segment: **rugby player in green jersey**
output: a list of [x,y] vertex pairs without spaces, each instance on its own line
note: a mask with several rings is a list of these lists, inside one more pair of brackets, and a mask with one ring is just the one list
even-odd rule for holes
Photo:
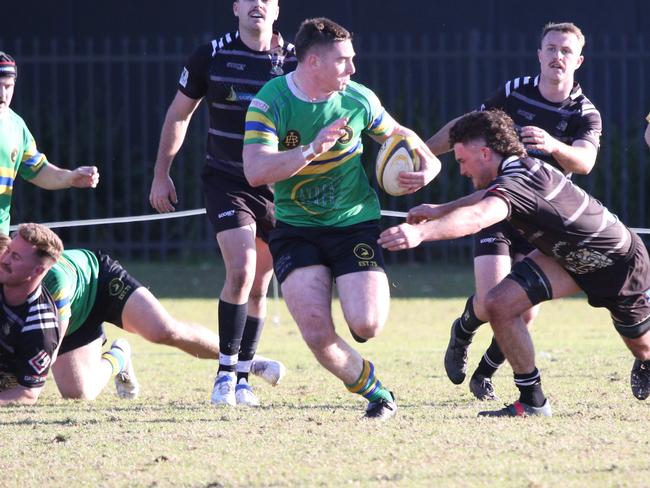
[[[117,339],[106,353],[101,352],[105,338],[102,323],[109,322],[152,342],[176,347],[196,357],[215,360],[219,354],[219,337],[201,325],[182,322],[172,317],[152,294],[126,271],[118,262],[103,254],[81,249],[64,251],[56,234],[39,224],[22,224],[12,239],[0,233],[0,281],[3,291],[0,295],[0,340],[0,376],[0,403],[11,398],[13,402],[34,403],[45,381],[50,365],[60,392],[66,398],[93,399],[100,393],[110,378],[114,377],[118,395],[123,398],[135,398],[140,391],[131,360],[131,347],[125,339]],[[256,354],[252,362],[251,372],[273,385],[279,382],[285,369],[277,362]],[[50,241],[59,242],[60,252],[51,251]],[[47,251],[47,255],[34,255],[41,247]],[[24,328],[18,324],[27,321],[33,325]],[[10,385],[13,393],[4,393]],[[51,254],[57,258],[50,259],[45,259]],[[14,392],[22,392],[18,399]],[[24,307],[25,297],[29,306]]]
[[[395,416],[396,406],[393,394],[378,381],[373,364],[364,358],[336,333],[331,313],[332,281],[334,277],[346,322],[356,340],[361,343],[379,334],[386,322],[389,306],[389,286],[384,272],[381,250],[378,245],[380,209],[377,197],[369,183],[361,163],[361,135],[365,133],[380,142],[397,133],[417,137],[413,132],[397,124],[385,110],[372,90],[350,80],[355,71],[353,60],[354,54],[350,32],[328,19],[319,18],[303,21],[295,40],[298,65],[293,73],[268,81],[252,101],[247,113],[243,155],[245,175],[252,186],[274,183],[277,226],[270,234],[270,247],[276,275],[281,283],[284,297],[305,341],[321,365],[342,381],[351,392],[360,394],[369,401],[365,417],[385,419]],[[421,171],[400,174],[400,183],[412,193],[431,181],[440,169],[440,163],[418,137]]]
[[[101,353],[105,337],[102,324],[108,322],[155,343],[173,346],[195,357],[215,360],[219,354],[219,337],[204,326],[180,321],[171,316],[151,292],[128,273],[119,262],[104,254],[83,249],[65,251],[57,263],[48,273],[43,281],[56,303],[61,324],[65,334],[58,353],[59,357],[53,366],[53,373],[60,392],[66,398],[94,399],[102,390],[109,380],[114,377],[118,395],[123,398],[135,398],[139,392],[139,387],[130,358],[131,349],[126,339],[116,339],[108,352]],[[274,385],[278,383],[284,370],[278,362],[259,356],[255,356],[250,371]]]
[[9,229],[10,221],[10,209],[14,182],[17,175],[42,188],[52,190],[74,187],[81,188],[96,187],[99,179],[98,169],[94,166],[82,166],[72,170],[62,169],[49,162],[44,155],[38,151],[33,137],[22,118],[9,108],[13,96],[17,75],[17,68],[14,59],[6,53],[0,51],[0,232],[7,234]]

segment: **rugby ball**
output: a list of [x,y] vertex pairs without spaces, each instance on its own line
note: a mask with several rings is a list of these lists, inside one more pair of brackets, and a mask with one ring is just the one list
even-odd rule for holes
[[393,135],[384,142],[379,151],[376,161],[376,177],[379,187],[388,194],[394,196],[400,196],[405,194],[407,190],[399,185],[398,180],[399,173],[403,171],[409,172],[418,171],[420,167],[420,160],[415,150],[416,144],[414,138],[407,138],[401,135]]

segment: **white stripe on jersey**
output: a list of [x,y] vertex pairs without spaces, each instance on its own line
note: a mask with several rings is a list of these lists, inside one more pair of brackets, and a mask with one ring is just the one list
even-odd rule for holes
[[569,218],[564,221],[564,225],[567,226],[574,222],[583,214],[587,207],[589,203],[589,196],[583,190],[578,187],[575,187],[580,193],[583,197],[583,201],[575,212]]
[[505,92],[506,98],[510,96],[511,90],[511,80],[509,80],[505,85]]
[[548,201],[552,201],[560,192],[564,187],[566,184],[568,180],[567,178],[562,178],[560,182],[551,192],[546,195],[545,199]]
[[232,38],[230,34],[231,33],[228,33],[225,35],[226,43],[229,44],[232,42]]

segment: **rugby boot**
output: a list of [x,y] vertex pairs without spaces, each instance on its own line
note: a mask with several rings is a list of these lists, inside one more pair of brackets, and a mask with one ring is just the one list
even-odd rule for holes
[[646,361],[642,361],[637,358],[634,362],[631,372],[631,378],[630,382],[633,395],[639,400],[646,400],[650,394],[650,360]]
[[444,357],[444,365],[448,378],[455,384],[462,384],[466,376],[467,366],[467,356],[471,340],[465,340],[456,336],[456,326],[460,324],[460,319],[456,319],[452,325],[450,335],[450,339]]
[[260,355],[255,355],[252,361],[250,372],[264,380],[273,386],[276,386],[282,379],[286,373],[286,368],[281,362],[264,357]]
[[117,394],[120,398],[127,399],[135,399],[139,394],[140,390],[140,386],[134,371],[132,357],[132,353],[130,345],[126,340],[121,338],[116,340],[112,344],[111,348],[117,348],[123,351],[127,359],[125,368],[115,376],[114,380]]
[[474,374],[470,379],[469,388],[472,394],[478,399],[484,401],[491,401],[499,399],[495,393],[493,384],[491,378],[478,375]]
[[235,406],[236,404],[235,390],[236,384],[236,377],[234,373],[226,372],[222,372],[218,374],[215,382],[211,396],[211,403],[215,405],[220,405]]
[[552,417],[552,410],[548,399],[546,399],[544,404],[540,407],[535,407],[519,401],[515,401],[513,404],[507,405],[503,408],[499,410],[487,411],[482,411],[478,413],[478,417],[516,417],[539,416]]
[[251,387],[247,382],[241,382],[236,385],[235,390],[235,394],[236,404],[239,406],[246,406],[255,407],[261,405],[257,397],[254,393]]
[[373,419],[377,419],[382,421],[390,419],[396,415],[397,406],[395,400],[394,394],[390,392],[392,400],[388,401],[382,398],[373,402],[369,402],[365,413],[364,418]]

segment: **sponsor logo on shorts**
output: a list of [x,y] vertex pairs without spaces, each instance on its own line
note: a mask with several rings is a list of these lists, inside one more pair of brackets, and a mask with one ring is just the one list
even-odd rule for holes
[[301,141],[301,136],[299,132],[292,129],[288,131],[283,140],[283,143],[286,148],[291,149],[295,148],[299,146]]
[[353,252],[355,256],[359,259],[358,263],[359,267],[369,267],[373,268],[378,267],[378,263],[375,261],[373,259],[375,255],[373,248],[369,245],[365,243],[359,243],[354,247]]
[[235,215],[235,211],[234,209],[219,213],[217,217],[219,218],[217,219],[222,219],[227,217],[231,217]]
[[253,99],[251,102],[250,106],[254,108],[256,108],[264,112],[267,112],[269,108],[268,104],[258,99]]
[[243,71],[246,67],[246,64],[240,63],[228,62],[226,66],[229,68],[234,69],[239,71]]
[[121,278],[113,278],[109,283],[108,287],[110,295],[116,297],[120,300],[123,300],[127,294],[132,288],[132,285],[127,285],[123,282]]
[[487,237],[489,238],[484,238],[480,240],[480,244],[491,244],[495,242],[496,242],[497,239],[494,237]]
[[179,84],[184,87],[188,86],[187,85],[188,80],[189,76],[189,72],[188,72],[187,68],[183,68],[179,81]]
[[17,159],[18,151],[18,149],[17,148],[13,148],[10,154],[11,163],[15,163]]
[[347,125],[346,125],[341,129],[346,133],[338,139],[338,142],[344,145],[349,143],[352,139],[354,135],[352,128]]
[[27,361],[37,374],[41,374],[50,366],[51,362],[51,358],[47,352],[43,350]]

